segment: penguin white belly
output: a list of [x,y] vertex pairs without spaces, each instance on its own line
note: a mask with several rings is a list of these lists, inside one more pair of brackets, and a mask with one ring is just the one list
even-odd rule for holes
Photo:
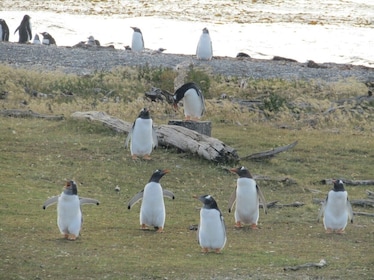
[[212,45],[211,41],[210,36],[209,34],[202,34],[199,41],[196,54],[198,59],[209,60],[212,58]]
[[199,243],[202,248],[217,249],[222,249],[226,242],[226,236],[223,222],[221,219],[220,212],[215,209],[206,209],[202,208],[200,212],[199,238]]
[[57,211],[58,215],[57,221],[59,229],[62,234],[73,234],[78,237],[81,228],[82,218],[82,213],[81,213],[79,197],[76,195],[65,195],[63,192],[58,199]]
[[198,96],[195,89],[191,89],[187,90],[184,96],[184,113],[186,117],[200,118],[202,114],[203,110],[203,104],[200,96]]
[[135,123],[132,133],[130,150],[132,155],[144,156],[145,155],[150,155],[154,146],[152,133],[152,120],[150,119],[144,119],[138,118]]
[[145,224],[151,226],[164,228],[165,218],[166,214],[165,213],[165,208],[162,188],[160,184],[154,182],[150,182],[145,186],[144,191],[142,203],[140,211],[140,224]]
[[239,178],[237,182],[236,198],[235,221],[237,222],[239,221],[246,224],[257,224],[259,216],[259,201],[256,187],[256,183],[253,179],[247,178]]
[[330,191],[328,197],[327,203],[325,207],[324,219],[323,220],[325,229],[339,230],[343,229],[347,226],[348,220],[347,197],[347,192],[338,192]]
[[142,34],[138,32],[134,32],[133,34],[132,41],[132,51],[138,52],[143,50],[144,46],[143,41]]

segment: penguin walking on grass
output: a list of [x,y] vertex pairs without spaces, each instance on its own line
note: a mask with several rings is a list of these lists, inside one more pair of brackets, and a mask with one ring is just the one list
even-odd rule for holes
[[153,128],[153,121],[150,116],[149,110],[147,108],[143,108],[140,113],[137,119],[134,121],[132,129],[128,135],[125,142],[125,147],[127,147],[131,139],[130,147],[131,155],[134,160],[139,157],[143,157],[146,161],[151,159],[150,155],[152,151],[158,144],[157,135]]
[[196,53],[197,59],[202,60],[211,60],[213,56],[212,42],[210,37],[209,32],[207,28],[204,28],[197,45]]
[[149,181],[145,186],[143,190],[137,193],[128,203],[128,209],[130,210],[134,204],[141,200],[142,200],[140,211],[140,221],[141,229],[147,229],[147,226],[153,226],[159,232],[163,232],[165,222],[166,214],[164,200],[164,196],[173,199],[175,198],[174,194],[170,191],[163,189],[160,183],[160,179],[166,174],[170,172],[170,171],[166,169],[162,170],[158,168],[152,175]]
[[231,168],[230,171],[239,175],[237,182],[236,188],[232,194],[229,200],[228,207],[230,213],[235,202],[236,202],[235,217],[235,227],[239,228],[243,227],[243,224],[250,224],[252,229],[257,229],[257,225],[259,217],[259,200],[262,201],[265,214],[267,213],[267,207],[265,199],[259,187],[256,182],[253,178],[248,169],[242,166],[238,168]]
[[141,52],[144,48],[144,43],[143,36],[141,30],[137,27],[131,27],[134,31],[132,37],[132,41],[131,50],[135,52]]
[[22,20],[20,25],[17,28],[14,33],[19,32],[19,43],[28,43],[31,39],[32,41],[32,31],[30,19],[32,18],[28,15],[25,15]]
[[64,235],[66,239],[73,241],[78,238],[81,228],[83,220],[81,206],[85,204],[92,204],[99,205],[99,201],[94,199],[81,197],[78,196],[77,186],[75,181],[68,181],[65,186],[64,190],[59,196],[55,196],[45,201],[43,205],[43,210],[56,203],[57,203],[57,222],[60,232]]
[[7,24],[5,20],[4,19],[0,19],[0,41],[8,42],[9,40],[9,29]]
[[348,194],[344,187],[344,184],[342,180],[333,180],[334,185],[333,189],[329,191],[327,196],[320,210],[317,221],[318,219],[318,222],[323,214],[323,222],[326,233],[331,233],[335,232],[339,234],[343,234],[346,227],[349,219],[353,224],[353,212],[351,204],[348,198]]
[[56,45],[56,41],[55,40],[52,36],[52,35],[47,32],[43,32],[41,33],[43,37],[42,44],[45,45]]
[[200,211],[200,220],[198,228],[198,241],[203,253],[207,253],[212,250],[219,254],[224,247],[227,239],[226,234],[226,229],[224,219],[222,214],[214,198],[210,195],[203,195],[198,197],[194,195],[194,197],[202,202],[203,206]]
[[183,98],[184,102],[184,114],[186,120],[192,120],[196,121],[200,119],[204,115],[205,111],[205,102],[204,97],[200,88],[194,83],[190,82],[183,85],[175,91],[173,98],[174,102],[173,105],[175,110],[177,110],[179,101],[180,102]]

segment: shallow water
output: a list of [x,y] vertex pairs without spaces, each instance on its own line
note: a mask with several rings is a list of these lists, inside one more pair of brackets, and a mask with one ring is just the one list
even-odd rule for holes
[[[358,64],[374,67],[374,0],[315,0],[225,1],[176,1],[166,0],[132,1],[108,0],[104,1],[64,0],[36,1],[2,0],[0,4],[0,18],[5,18],[12,34],[26,13],[32,17],[33,33],[47,31],[55,37],[58,45],[70,46],[87,39],[91,34],[104,45],[114,44],[116,48],[122,49],[124,45],[130,45],[132,30],[130,26],[139,26],[144,36],[146,47],[151,49],[166,48],[168,53],[194,54],[202,28],[208,27],[213,41],[214,55],[235,57],[238,52],[245,52],[255,58],[270,58],[275,55],[291,58],[301,61],[312,60],[319,62],[329,62]],[[11,35],[10,41],[17,41],[19,34]]]

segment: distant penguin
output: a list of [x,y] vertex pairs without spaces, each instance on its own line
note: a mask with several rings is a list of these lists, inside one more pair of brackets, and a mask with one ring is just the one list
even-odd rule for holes
[[56,45],[56,42],[54,38],[47,32],[42,32],[43,37],[42,44],[45,45]]
[[250,224],[252,229],[257,229],[257,224],[259,217],[259,200],[261,200],[264,208],[265,214],[267,213],[267,207],[265,199],[259,187],[248,170],[242,166],[238,168],[234,168],[230,169],[230,171],[239,175],[237,182],[236,187],[229,200],[228,207],[230,213],[235,202],[236,202],[235,217],[235,227],[239,228],[244,226],[242,224]]
[[0,19],[0,41],[7,41],[5,42],[9,41],[9,29],[7,24],[5,20],[4,19]]
[[173,105],[176,110],[178,107],[178,103],[184,98],[184,114],[186,120],[197,120],[201,118],[205,112],[205,103],[204,98],[202,92],[198,86],[194,83],[190,82],[185,84],[178,88],[174,94],[173,98],[174,102]]
[[353,213],[351,204],[348,198],[348,194],[345,190],[343,180],[334,180],[334,188],[328,192],[328,194],[320,210],[318,217],[318,222],[322,215],[325,217],[323,219],[324,227],[327,233],[331,233],[335,232],[339,234],[343,234],[349,219],[353,224]]
[[210,250],[214,250],[214,251],[219,254],[224,247],[227,239],[226,234],[226,229],[223,216],[221,212],[218,207],[217,203],[211,195],[203,195],[198,197],[194,195],[194,197],[202,202],[203,206],[200,211],[200,220],[198,228],[198,240],[199,244],[202,248],[202,252],[206,253]]
[[147,229],[147,226],[153,226],[159,232],[163,232],[165,221],[166,213],[165,211],[164,196],[173,199],[175,198],[174,194],[170,191],[163,189],[159,181],[166,174],[170,172],[168,169],[163,170],[157,169],[152,175],[149,181],[145,186],[143,190],[139,192],[129,201],[128,206],[129,211],[133,205],[142,200],[140,212],[140,224],[142,229]]
[[131,155],[134,160],[139,157],[143,157],[146,161],[151,159],[150,155],[152,151],[158,144],[157,137],[156,133],[153,128],[153,121],[150,116],[149,110],[147,108],[143,108],[140,113],[137,119],[134,121],[131,132],[128,135],[125,142],[125,147],[127,147],[131,139],[130,148]]
[[32,31],[30,19],[31,19],[29,15],[25,15],[22,20],[20,26],[18,27],[17,28],[14,33],[19,32],[19,43],[28,43],[32,38]]
[[144,48],[144,43],[143,36],[141,30],[137,27],[131,27],[134,31],[132,37],[132,41],[131,50],[135,52],[141,52]]
[[45,209],[53,204],[57,203],[57,223],[61,233],[69,240],[75,240],[79,235],[82,226],[83,218],[81,209],[81,205],[88,204],[94,204],[99,205],[99,201],[95,200],[95,199],[79,197],[75,181],[68,181],[65,186],[64,190],[59,196],[55,196],[45,201],[43,205],[43,209]]
[[93,37],[94,36],[89,36],[88,38],[87,45],[94,46],[100,46],[100,42]]
[[204,28],[197,45],[196,55],[199,60],[211,60],[213,56],[212,42],[210,37],[209,32],[207,28]]
[[35,34],[34,38],[32,43],[36,45],[41,45],[42,43],[41,42],[38,34]]

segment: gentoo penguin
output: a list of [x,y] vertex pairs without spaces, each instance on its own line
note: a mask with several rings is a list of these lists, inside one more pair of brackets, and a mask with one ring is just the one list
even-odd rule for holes
[[143,108],[140,113],[138,117],[134,122],[131,130],[126,139],[125,143],[125,147],[128,147],[129,140],[131,139],[130,149],[132,158],[136,159],[140,156],[147,160],[151,159],[150,155],[152,151],[158,144],[157,137],[156,133],[153,128],[153,121],[150,116],[149,110],[147,108]]
[[142,202],[140,212],[140,221],[141,229],[147,229],[147,225],[149,226],[153,226],[158,232],[162,232],[164,228],[166,213],[165,211],[164,196],[173,199],[175,198],[174,194],[170,191],[163,189],[159,181],[166,174],[170,172],[168,169],[163,170],[157,169],[152,175],[149,181],[145,186],[143,190],[139,192],[129,201],[128,206],[129,211],[132,206],[142,199]]
[[36,45],[41,45],[41,42],[38,34],[35,34],[34,38],[32,43]]
[[137,27],[131,27],[134,31],[132,37],[132,43],[131,47],[132,51],[139,52],[143,50],[144,48],[144,43],[143,36],[141,30]]
[[178,102],[184,98],[184,114],[186,120],[197,120],[201,118],[205,112],[205,103],[204,98],[202,92],[198,86],[194,83],[190,82],[183,85],[179,88],[175,92],[173,97],[174,101],[173,105],[176,110],[178,107]]
[[75,181],[67,181],[64,190],[59,196],[52,197],[45,201],[43,205],[43,209],[45,209],[53,204],[57,203],[57,223],[60,230],[61,234],[64,234],[65,238],[69,240],[75,240],[79,235],[82,226],[83,218],[81,209],[81,205],[88,204],[94,204],[99,205],[99,201],[95,200],[95,199],[79,197]]
[[19,32],[19,43],[28,43],[32,38],[32,31],[30,19],[31,19],[29,15],[25,15],[22,20],[20,26],[18,27],[17,28],[14,33]]
[[259,187],[256,182],[253,178],[248,169],[242,166],[238,168],[234,168],[230,169],[230,171],[239,175],[237,182],[236,188],[232,194],[229,200],[228,207],[230,213],[235,202],[236,202],[235,217],[235,227],[239,228],[243,227],[243,223],[246,224],[250,224],[252,229],[257,229],[257,224],[259,216],[259,200],[262,201],[265,214],[267,213],[267,207],[265,199]]
[[100,42],[93,37],[94,36],[89,36],[88,38],[87,45],[94,46],[100,46]]
[[213,56],[212,42],[210,37],[209,32],[207,28],[204,28],[197,45],[196,54],[197,58],[201,60],[211,60]]
[[344,232],[348,219],[353,223],[353,213],[351,204],[348,198],[348,194],[346,190],[345,192],[343,181],[341,180],[333,180],[334,188],[328,192],[328,194],[320,210],[318,217],[318,222],[322,215],[325,217],[323,219],[324,227],[327,233],[331,233],[335,232],[340,234]]
[[47,32],[42,32],[43,37],[42,44],[45,45],[56,45],[56,42],[54,38]]
[[200,220],[198,228],[198,240],[199,244],[202,248],[202,252],[206,253],[210,250],[214,250],[216,253],[220,253],[225,245],[227,239],[226,236],[226,230],[223,216],[214,198],[210,195],[203,195],[198,197],[194,195],[194,197],[202,202],[203,206],[200,211]]
[[9,41],[9,29],[7,24],[5,20],[4,19],[0,19],[0,41]]

